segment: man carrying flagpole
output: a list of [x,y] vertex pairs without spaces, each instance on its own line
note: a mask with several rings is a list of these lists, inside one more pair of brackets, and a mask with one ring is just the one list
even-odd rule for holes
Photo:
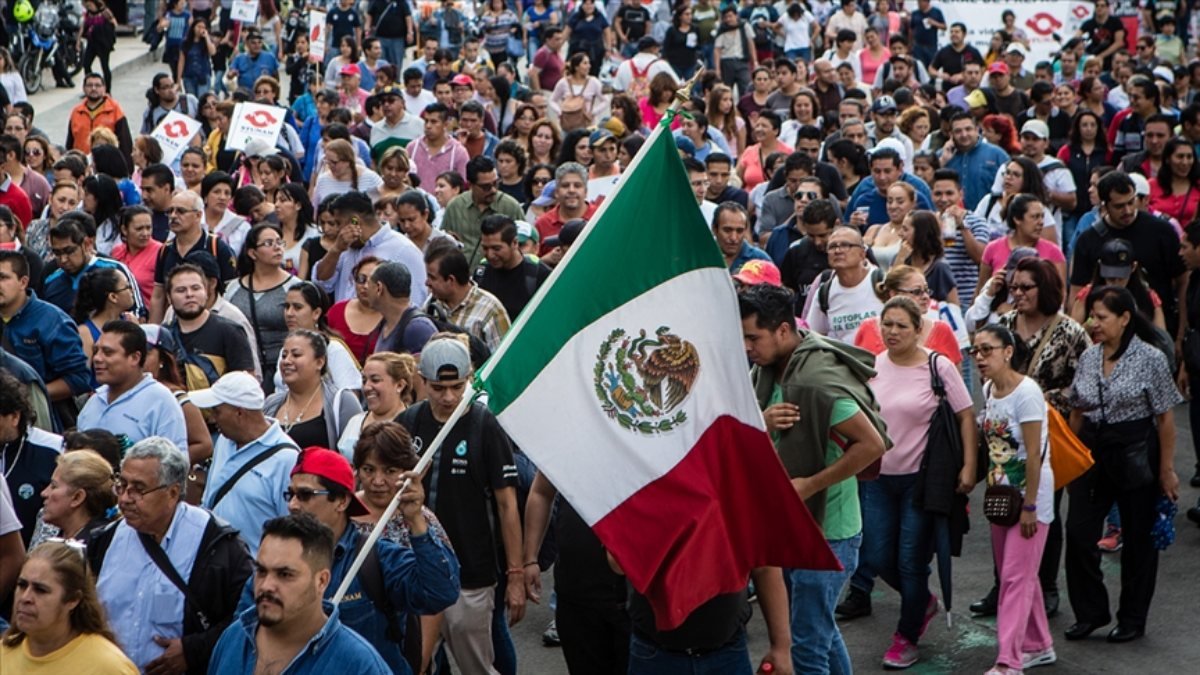
[[840,594],[857,566],[863,521],[857,494],[857,474],[881,457],[885,450],[884,424],[866,382],[874,374],[869,353],[796,328],[793,295],[785,289],[761,283],[739,295],[746,353],[755,365],[752,375],[768,429],[795,488],[823,528],[825,538],[841,562],[842,571],[789,570],[792,587],[792,660],[798,673],[851,673],[851,662],[833,613]]
[[424,472],[435,454],[453,451],[440,446],[469,405],[473,391],[485,392],[494,417],[574,508],[649,607],[656,632],[678,629],[696,610],[715,598],[743,590],[752,571],[764,567],[837,571],[842,568],[791,483],[771,443],[747,373],[734,288],[723,259],[702,216],[668,127],[675,114],[669,110],[611,193],[466,390],[461,401],[426,448],[416,472]]

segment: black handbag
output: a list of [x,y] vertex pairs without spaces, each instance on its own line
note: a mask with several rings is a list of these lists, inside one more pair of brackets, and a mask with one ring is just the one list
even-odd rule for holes
[[[1156,482],[1156,472],[1151,463],[1151,452],[1157,453],[1157,429],[1152,421],[1141,420],[1113,423],[1107,421],[1103,391],[1103,382],[1098,380],[1097,387],[1099,393],[1102,422],[1097,428],[1089,445],[1097,461],[1103,468],[1111,482],[1121,491],[1130,491],[1142,488]],[[1149,410],[1153,411],[1147,390],[1143,390]]]
[[993,524],[1004,527],[1011,527],[1019,522],[1024,499],[1019,489],[1009,485],[994,485],[987,488],[984,495],[983,509],[985,517]]
[[1182,347],[1182,354],[1178,356],[1187,369],[1194,372],[1200,372],[1200,330],[1190,328],[1186,331]]

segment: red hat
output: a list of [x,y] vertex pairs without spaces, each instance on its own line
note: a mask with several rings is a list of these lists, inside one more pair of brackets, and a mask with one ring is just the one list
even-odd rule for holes
[[998,73],[1007,75],[1010,74],[1010,70],[1007,64],[1002,61],[995,61],[988,69],[988,74]]
[[356,64],[349,64],[341,66],[339,73],[341,75],[361,75],[360,70]]
[[770,261],[754,259],[745,263],[733,277],[735,279],[747,285],[769,284],[776,287],[782,286],[780,269]]
[[295,475],[300,473],[323,477],[345,488],[350,493],[350,503],[346,513],[351,517],[369,515],[369,511],[355,493],[355,481],[352,467],[347,459],[338,452],[316,446],[309,446],[301,452],[290,475]]
[[461,86],[474,87],[474,80],[468,75],[464,74],[460,74],[451,79],[451,86]]

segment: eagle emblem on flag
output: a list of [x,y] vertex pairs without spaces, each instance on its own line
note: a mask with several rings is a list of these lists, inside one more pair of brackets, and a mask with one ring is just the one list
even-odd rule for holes
[[692,390],[700,371],[699,353],[694,345],[672,332],[668,326],[661,326],[650,336],[644,328],[633,335],[622,329],[614,329],[600,346],[594,369],[595,392],[603,411],[623,428],[649,435],[669,432],[687,421],[686,412],[678,409]]

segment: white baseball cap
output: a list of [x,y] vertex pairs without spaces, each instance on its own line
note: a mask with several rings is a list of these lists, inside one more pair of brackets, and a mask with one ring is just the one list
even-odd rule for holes
[[188,399],[199,408],[213,408],[221,404],[249,410],[262,410],[265,400],[263,392],[256,378],[246,371],[234,371],[221,376],[210,388],[191,392]]

